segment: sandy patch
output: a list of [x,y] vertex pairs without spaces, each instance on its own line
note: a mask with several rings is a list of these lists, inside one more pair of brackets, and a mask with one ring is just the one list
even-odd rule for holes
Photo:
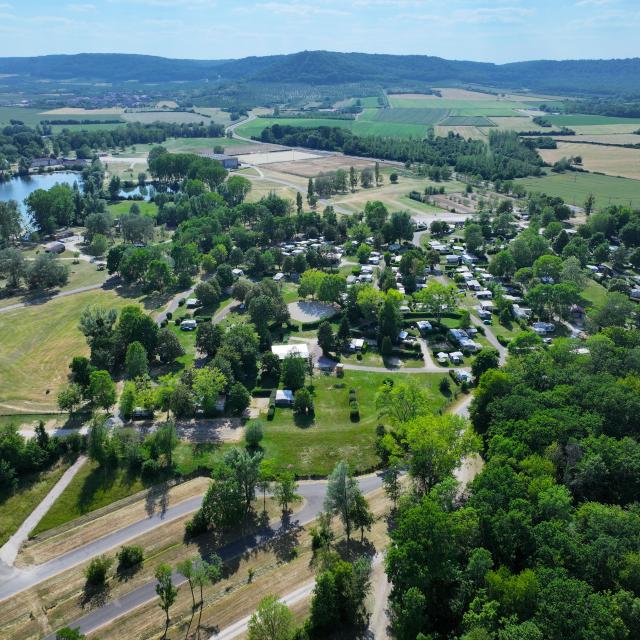
[[298,301],[289,304],[288,309],[292,319],[298,321],[308,323],[313,322],[336,315],[336,309],[331,305],[316,301]]

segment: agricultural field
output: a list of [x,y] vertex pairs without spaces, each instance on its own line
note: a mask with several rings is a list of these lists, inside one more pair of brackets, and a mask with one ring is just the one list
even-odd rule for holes
[[553,163],[565,158],[580,156],[582,160],[582,165],[586,170],[614,176],[619,176],[634,179],[640,179],[640,149],[563,142],[559,142],[556,149],[539,149],[540,156],[548,163]]
[[235,130],[237,134],[249,138],[254,137],[259,137],[264,128],[277,124],[284,126],[292,126],[310,128],[315,128],[321,126],[338,127],[352,129],[355,122],[354,120],[345,120],[322,118],[257,118],[241,125]]
[[575,136],[554,136],[554,139],[559,142],[590,142],[608,145],[626,145],[624,144],[635,145],[640,144],[640,135],[633,133],[611,133],[607,134],[582,134]]
[[431,108],[393,108],[389,109],[380,109],[376,110],[374,121],[379,122],[387,122],[407,124],[434,125],[447,118],[449,112],[447,109]]
[[640,125],[640,119],[613,117],[597,115],[589,115],[574,114],[570,115],[553,115],[544,117],[551,122],[553,126],[565,126],[573,128],[577,126],[628,125]]
[[618,124],[588,125],[580,125],[571,127],[579,136],[586,135],[605,135],[628,134],[632,134],[636,131],[640,130],[640,126],[638,124],[628,123],[622,123]]
[[125,125],[124,121],[117,123],[95,123],[87,124],[77,123],[79,124],[52,125],[51,127],[53,134],[58,134],[64,130],[68,130],[72,132],[87,131],[91,132],[102,131],[109,131]]
[[[97,304],[120,308],[128,304],[136,303],[138,299],[121,297],[112,291],[96,290],[56,299],[41,304],[6,312],[0,314],[0,335],[4,336],[0,354],[0,378],[3,382],[0,391],[0,412],[4,414],[27,413],[44,413],[57,410],[56,396],[59,388],[66,382],[69,362],[74,355],[86,355],[88,351],[85,338],[78,329],[78,321],[82,309],[88,305]],[[42,321],[46,314],[46,322]]]
[[122,118],[127,122],[138,122],[144,124],[150,124],[156,122],[161,122],[181,124],[190,123],[200,123],[209,124],[216,121],[212,118],[208,118],[200,114],[188,112],[159,111],[159,112],[129,112],[122,114]]
[[389,95],[390,105],[396,108],[441,109],[451,110],[451,115],[464,116],[517,116],[517,109],[522,109],[522,103],[497,99],[493,96],[484,97],[479,99],[461,98],[441,98],[430,96]]
[[211,117],[211,121],[216,123],[221,124],[226,126],[232,123],[230,116],[230,113],[219,108],[215,107],[194,107],[195,111],[198,113],[207,115]]
[[549,195],[561,197],[568,203],[573,205],[582,206],[590,192],[596,195],[596,207],[604,207],[611,204],[640,206],[640,181],[603,175],[573,172],[567,172],[560,174],[551,174],[538,178],[526,178],[515,180],[529,191],[545,192]]
[[495,126],[491,120],[483,116],[460,116],[452,115],[445,118],[441,123],[442,126],[463,127],[463,126],[472,127],[491,127]]
[[436,125],[434,128],[434,132],[436,136],[446,137],[451,132],[456,135],[459,135],[466,139],[471,139],[487,141],[489,128],[480,128],[472,126],[450,126]]

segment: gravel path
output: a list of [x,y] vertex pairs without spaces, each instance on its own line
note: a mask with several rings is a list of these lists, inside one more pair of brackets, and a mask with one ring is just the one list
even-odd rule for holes
[[27,539],[29,534],[36,526],[44,516],[53,504],[67,487],[71,481],[88,459],[84,456],[79,456],[75,463],[65,472],[56,484],[40,503],[24,521],[18,529],[5,544],[0,550],[0,561],[8,567],[13,567],[15,561],[20,547]]

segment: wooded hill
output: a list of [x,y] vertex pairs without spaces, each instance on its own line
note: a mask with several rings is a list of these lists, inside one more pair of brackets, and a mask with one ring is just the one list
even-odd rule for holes
[[294,54],[245,58],[234,60],[178,60],[153,56],[122,54],[86,54],[12,58],[0,58],[0,74],[13,74],[13,82],[28,79],[72,80],[77,79],[111,82],[134,80],[145,82],[238,80],[274,83],[326,85],[367,82],[397,85],[401,83],[451,84],[472,83],[502,88],[523,89],[540,92],[572,94],[640,94],[640,58],[607,60],[568,60],[564,61],[542,60],[512,63],[500,65],[468,61],[453,61],[426,55],[400,55],[303,51]]

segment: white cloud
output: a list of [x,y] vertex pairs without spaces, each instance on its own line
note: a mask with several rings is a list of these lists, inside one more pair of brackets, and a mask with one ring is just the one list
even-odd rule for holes
[[255,4],[256,8],[267,10],[273,13],[302,17],[308,17],[316,15],[324,15],[343,16],[350,14],[342,10],[316,6],[311,4],[306,4],[295,2],[291,3],[283,2],[266,2]]
[[575,4],[576,7],[600,7],[612,4],[616,0],[578,0]]
[[90,12],[94,11],[98,8],[93,4],[83,3],[85,4],[73,4],[67,5],[67,9],[74,12]]

